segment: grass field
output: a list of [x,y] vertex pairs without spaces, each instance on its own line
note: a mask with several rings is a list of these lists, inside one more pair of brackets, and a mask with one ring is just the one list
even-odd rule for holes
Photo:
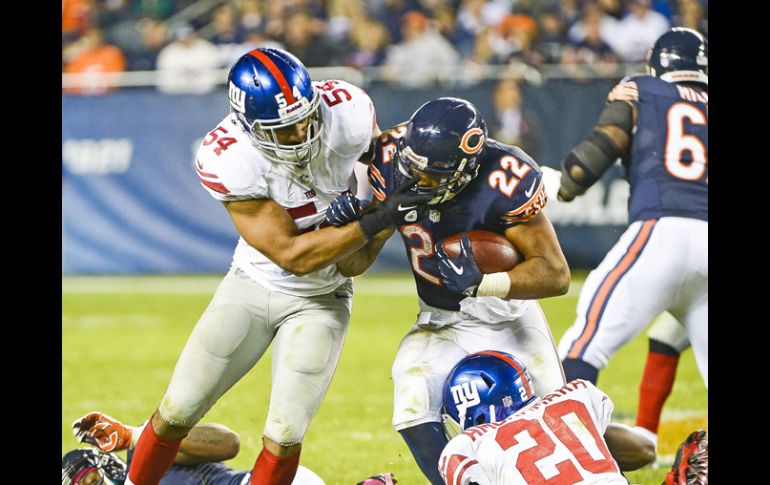
[[[62,277],[62,454],[77,445],[69,426],[74,419],[92,410],[99,410],[128,423],[138,424],[150,416],[165,391],[179,352],[221,278],[217,276],[197,277]],[[378,275],[357,278],[352,321],[337,372],[324,401],[305,438],[301,463],[320,475],[329,484],[353,484],[367,476],[386,471],[394,472],[402,485],[427,484],[398,433],[391,427],[392,387],[389,370],[401,338],[413,322],[417,311],[414,283],[410,274]],[[203,421],[222,423],[241,434],[241,452],[229,465],[239,469],[251,469],[259,451],[270,387],[269,352],[255,368],[216,404]],[[664,411],[658,450],[664,464],[671,461],[677,446],[689,432],[699,427],[708,428],[708,396],[694,362],[691,349],[681,359],[674,388]],[[634,424],[639,382],[646,354],[646,338],[642,334],[617,354],[601,374],[598,384],[615,402],[614,421]],[[563,297],[540,300],[557,341],[572,322],[583,275],[576,275],[569,293]],[[632,483],[661,484],[667,467],[647,468],[627,474]]]

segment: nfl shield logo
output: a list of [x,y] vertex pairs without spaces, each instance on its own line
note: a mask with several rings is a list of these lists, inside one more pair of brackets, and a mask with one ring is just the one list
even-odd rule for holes
[[440,219],[440,212],[437,210],[430,210],[429,214],[429,218],[431,222],[438,223]]

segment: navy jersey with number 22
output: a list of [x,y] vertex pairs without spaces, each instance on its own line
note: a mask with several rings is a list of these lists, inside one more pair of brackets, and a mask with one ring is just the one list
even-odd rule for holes
[[637,121],[629,158],[624,163],[631,190],[629,201],[629,223],[639,220],[656,219],[667,216],[684,217],[708,221],[708,94],[680,84],[669,83],[651,76],[634,76],[626,84],[634,84],[639,96],[629,100],[637,109]]
[[[397,227],[403,240],[415,279],[419,297],[428,305],[449,310],[459,310],[459,303],[465,296],[446,289],[441,280],[435,248],[438,242],[448,237],[464,231],[475,230],[485,230],[503,235],[506,229],[530,219],[546,205],[546,197],[541,170],[535,161],[519,148],[488,139],[482,151],[478,176],[474,179],[454,198],[444,203],[429,206],[429,211],[424,219]],[[399,125],[383,133],[377,141],[374,159],[370,165],[368,175],[371,188],[375,197],[381,201],[405,179],[399,175],[396,159],[398,147],[397,141],[405,133],[405,125]]]

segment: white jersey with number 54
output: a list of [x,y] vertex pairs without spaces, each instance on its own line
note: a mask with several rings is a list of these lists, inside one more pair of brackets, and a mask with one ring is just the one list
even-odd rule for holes
[[[355,163],[369,147],[376,124],[374,107],[368,95],[361,89],[344,81],[331,80],[312,83],[321,91],[321,151],[306,167],[270,162],[252,144],[248,135],[234,117],[228,115],[203,140],[197,152],[195,167],[200,182],[212,197],[221,201],[270,198],[286,209],[302,233],[325,227],[325,211],[332,200],[346,191],[356,192]],[[333,264],[305,276],[297,276],[282,269],[240,237],[232,261],[252,278],[271,290],[298,296],[312,296],[330,292],[346,280]]]
[[574,380],[541,399],[537,400],[501,422],[476,426],[453,438],[444,449],[439,462],[439,470],[448,485],[466,485],[473,482],[482,485],[512,485],[535,484],[565,485],[572,484],[627,484],[605,443],[603,436],[611,417],[614,406],[610,398],[588,381]]

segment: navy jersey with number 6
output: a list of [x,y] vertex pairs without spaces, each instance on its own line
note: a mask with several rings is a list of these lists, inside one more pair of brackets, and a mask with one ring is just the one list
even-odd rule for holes
[[[506,229],[530,219],[546,205],[546,197],[541,170],[535,161],[519,148],[488,139],[480,155],[480,166],[478,174],[457,196],[447,202],[429,206],[429,210],[424,219],[398,227],[414,274],[419,297],[426,303],[432,306],[453,311],[459,310],[461,301],[465,296],[446,289],[442,284],[435,247],[438,242],[448,237],[464,231],[475,230],[485,230],[503,235]],[[395,156],[399,148],[397,141],[405,133],[405,125],[400,125],[383,133],[377,141],[374,159],[370,165],[368,175],[373,194],[381,201],[403,182],[404,178],[399,172]]]
[[652,76],[635,76],[626,83],[636,85],[638,97],[629,100],[637,109],[637,122],[629,157],[624,162],[631,191],[629,202],[629,223],[640,220],[655,219],[667,216],[684,217],[708,221],[708,94],[680,84],[670,83]]

